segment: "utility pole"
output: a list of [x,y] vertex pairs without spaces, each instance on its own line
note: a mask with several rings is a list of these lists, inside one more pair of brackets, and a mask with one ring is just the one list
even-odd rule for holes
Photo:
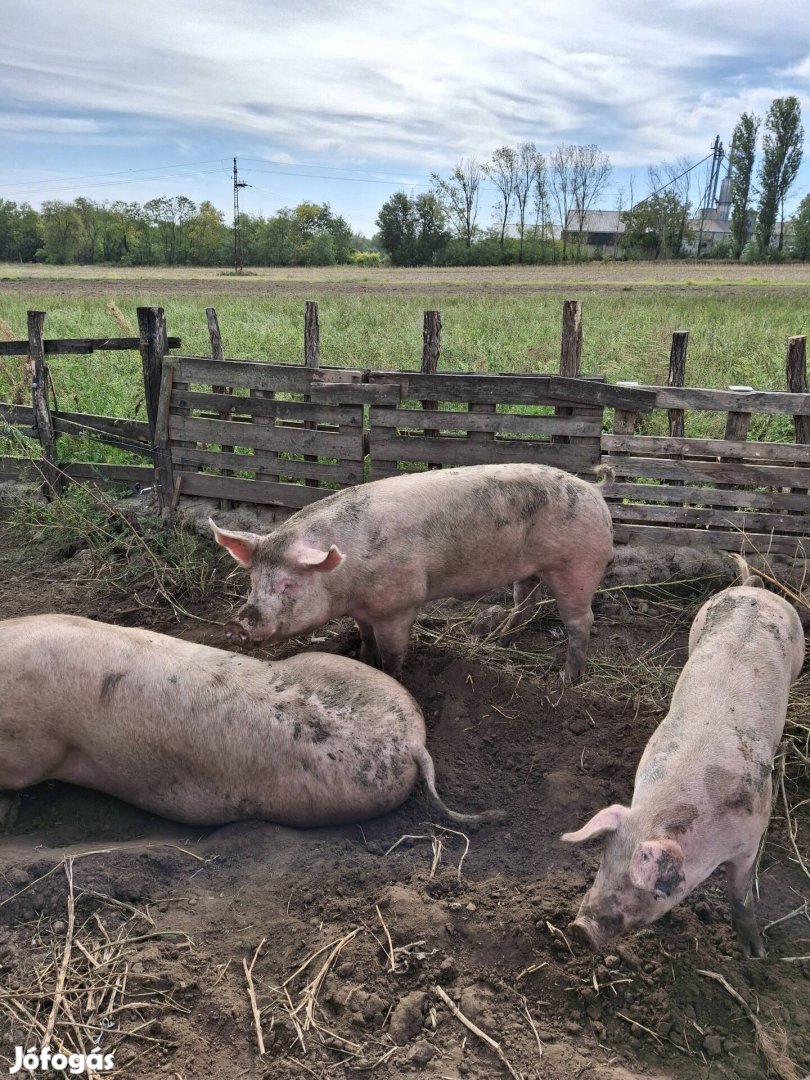
[[233,178],[234,200],[233,225],[234,237],[234,269],[235,273],[240,274],[243,269],[241,242],[239,198],[239,189],[249,186],[246,182],[238,180],[237,161],[236,157],[233,158]]
[[705,220],[707,210],[714,211],[716,203],[717,188],[720,174],[721,164],[726,154],[718,134],[712,147],[713,154],[710,175],[701,212],[700,227],[696,254],[695,258],[700,258]]

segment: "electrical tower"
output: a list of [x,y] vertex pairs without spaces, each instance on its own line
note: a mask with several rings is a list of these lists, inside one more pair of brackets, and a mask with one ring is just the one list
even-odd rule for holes
[[716,217],[715,211],[717,200],[717,188],[720,176],[721,166],[726,154],[718,134],[712,146],[712,160],[710,173],[701,209],[697,248],[695,252],[695,258],[699,257],[702,251],[704,229],[707,217],[711,220]]
[[238,181],[237,160],[235,156],[233,163],[233,178],[234,200],[233,226],[234,236],[234,269],[237,274],[241,273],[243,269],[241,242],[239,199],[239,189],[249,186],[245,181]]

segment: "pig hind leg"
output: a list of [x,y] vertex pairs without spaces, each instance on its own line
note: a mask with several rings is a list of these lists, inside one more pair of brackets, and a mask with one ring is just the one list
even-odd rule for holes
[[765,948],[758,929],[753,906],[752,886],[758,851],[752,855],[746,854],[736,860],[725,863],[728,890],[732,912],[732,923],[738,940],[746,956],[765,957]]
[[580,566],[543,573],[543,579],[554,597],[568,636],[567,658],[563,676],[567,682],[574,682],[581,677],[585,669],[591,629],[594,621],[591,605],[592,599],[603,573],[604,567],[599,566],[597,575],[592,569]]

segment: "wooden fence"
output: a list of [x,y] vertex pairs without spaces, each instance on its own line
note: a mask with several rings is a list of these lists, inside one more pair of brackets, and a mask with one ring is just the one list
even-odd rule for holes
[[[807,392],[805,338],[789,339],[786,393],[758,392],[747,386],[717,390],[683,387],[688,334],[674,334],[667,387],[615,384],[580,376],[581,314],[575,301],[564,309],[561,375],[438,374],[441,322],[438,312],[426,312],[421,371],[374,371],[321,367],[317,305],[306,304],[303,366],[225,360],[215,311],[207,309],[212,358],[165,355],[181,342],[168,338],[161,309],[139,309],[140,339],[42,341],[40,312],[29,315],[29,342],[0,343],[6,356],[27,349],[34,378],[33,406],[0,404],[0,419],[38,433],[46,466],[49,446],[61,434],[89,433],[95,438],[152,458],[155,465],[59,465],[66,478],[156,482],[162,506],[173,507],[180,495],[275,506],[280,518],[340,488],[406,471],[490,462],[534,461],[588,476],[600,463],[612,466],[618,479],[608,496],[618,541],[693,543],[722,549],[806,554],[810,527],[810,396]],[[141,422],[48,410],[46,355],[58,352],[135,347],[141,349],[148,420]],[[793,417],[795,442],[748,441],[750,422],[759,414]],[[692,411],[725,415],[723,438],[687,438],[685,416]],[[669,435],[638,435],[659,410],[665,412]],[[30,463],[3,459],[0,476],[31,472]],[[55,475],[44,469],[46,485]]]

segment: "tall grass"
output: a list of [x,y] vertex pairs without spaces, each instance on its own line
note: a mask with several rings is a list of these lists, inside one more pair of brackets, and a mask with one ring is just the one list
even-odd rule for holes
[[[441,371],[530,372],[553,371],[558,366],[562,300],[576,294],[573,289],[530,291],[511,280],[509,267],[500,279],[495,271],[484,277],[468,276],[463,289],[444,283],[439,274],[396,279],[384,288],[368,287],[355,273],[336,289],[337,274],[308,283],[298,276],[296,288],[260,295],[240,296],[213,277],[197,282],[191,296],[187,277],[174,290],[172,280],[143,281],[136,290],[131,282],[99,281],[95,296],[75,295],[38,280],[0,293],[0,316],[18,337],[26,337],[26,308],[39,307],[47,311],[46,337],[104,336],[123,332],[107,306],[112,302],[134,324],[137,304],[164,306],[169,333],[182,337],[184,353],[209,354],[204,307],[216,306],[227,356],[290,363],[302,362],[303,297],[319,300],[323,364],[388,369],[419,367],[423,311],[438,308],[443,320]],[[787,337],[807,332],[810,313],[803,290],[736,286],[725,291],[713,281],[702,287],[629,286],[583,291],[584,373],[603,374],[610,380],[665,383],[672,331],[689,330],[687,384],[713,387],[745,383],[759,389],[784,389],[784,362]],[[144,418],[139,356],[135,352],[50,357],[50,368],[60,408],[94,413]],[[0,372],[0,401],[20,388],[23,358],[8,358]],[[767,426],[751,436],[768,434]]]

